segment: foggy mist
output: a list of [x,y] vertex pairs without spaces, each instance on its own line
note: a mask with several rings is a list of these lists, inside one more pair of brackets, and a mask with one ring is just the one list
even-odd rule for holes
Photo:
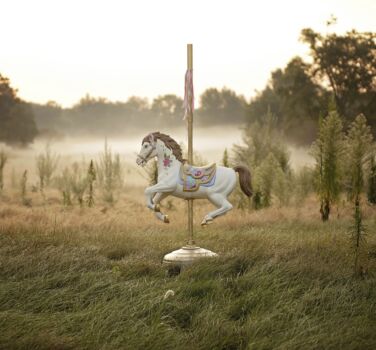
[[[105,139],[101,138],[92,138],[67,137],[56,140],[43,138],[39,138],[26,149],[9,148],[11,164],[6,171],[10,172],[14,169],[18,174],[28,168],[32,179],[37,180],[35,176],[35,158],[39,153],[43,151],[47,143],[50,144],[52,152],[60,156],[60,160],[59,169],[74,161],[97,159],[102,151],[103,152]],[[234,144],[242,145],[242,129],[238,127],[222,126],[223,127],[203,128],[198,128],[194,130],[194,150],[208,163],[216,162],[217,164],[221,164],[224,150],[227,148],[230,153]],[[108,144],[112,151],[120,154],[121,158],[125,165],[125,181],[129,184],[142,184],[146,182],[146,179],[142,177],[143,170],[135,164],[136,156],[140,149],[142,139],[148,132],[139,131],[132,136],[118,137],[111,137],[107,138]],[[290,145],[288,147],[291,157],[290,163],[293,169],[297,169],[305,165],[310,165],[314,163],[308,152],[309,148],[305,147],[297,147]],[[186,132],[185,126],[177,129],[160,129],[158,131],[168,134],[178,142],[187,145]],[[156,131],[151,129],[149,132]]]

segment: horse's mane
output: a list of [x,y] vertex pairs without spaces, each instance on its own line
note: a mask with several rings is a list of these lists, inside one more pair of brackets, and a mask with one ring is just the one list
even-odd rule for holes
[[168,148],[172,151],[176,159],[183,163],[186,161],[182,156],[182,150],[179,144],[173,139],[168,135],[158,132],[154,132],[149,134],[143,138],[142,143],[149,142],[151,141],[152,134],[155,140],[161,140],[165,145]]

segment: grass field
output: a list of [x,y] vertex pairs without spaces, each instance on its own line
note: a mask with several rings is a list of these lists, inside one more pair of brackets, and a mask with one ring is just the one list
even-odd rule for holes
[[[130,189],[114,207],[77,208],[63,209],[56,197],[50,196],[47,203],[38,202],[36,193],[32,208],[22,207],[14,196],[3,197],[0,203],[0,349],[247,349],[376,349],[376,209],[365,207],[365,222],[368,228],[368,261],[364,278],[353,278],[353,257],[348,232],[351,225],[351,210],[346,206],[334,211],[330,223],[320,223],[317,203],[311,198],[303,205],[287,208],[272,208],[246,214],[235,210],[205,229],[197,227],[196,234],[199,245],[219,253],[219,258],[202,261],[174,276],[168,276],[161,260],[164,254],[179,247],[185,242],[186,222],[184,202],[175,201],[175,209],[169,211],[171,225],[158,222],[142,203],[141,189]],[[197,202],[195,220],[199,223],[208,206]],[[176,295],[164,298],[167,290],[173,290]]]

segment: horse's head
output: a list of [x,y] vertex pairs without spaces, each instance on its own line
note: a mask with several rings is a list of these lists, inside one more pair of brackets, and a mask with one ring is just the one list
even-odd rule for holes
[[156,150],[157,141],[154,137],[153,132],[143,139],[143,140],[140,152],[137,156],[137,158],[136,162],[138,165],[145,166],[148,161],[156,156],[157,156],[157,148]]

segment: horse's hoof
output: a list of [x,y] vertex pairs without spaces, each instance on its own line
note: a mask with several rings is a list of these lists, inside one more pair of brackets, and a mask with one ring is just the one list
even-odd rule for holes
[[210,224],[212,224],[213,220],[214,219],[204,219],[201,224],[201,226],[206,226]]
[[156,212],[160,212],[160,205],[159,204],[155,204],[154,207],[154,211]]
[[163,219],[164,223],[170,223],[170,221],[168,217],[168,215],[164,215],[164,221]]

